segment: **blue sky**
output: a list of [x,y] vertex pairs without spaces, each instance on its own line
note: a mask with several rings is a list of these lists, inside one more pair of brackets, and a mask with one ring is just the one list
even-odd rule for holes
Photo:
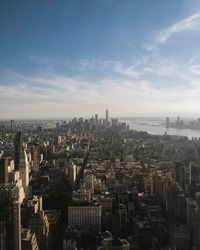
[[1,0],[0,5],[0,118],[8,119],[13,118],[62,118],[74,116],[88,116],[95,113],[104,114],[104,110],[108,107],[112,116],[195,116],[199,116],[200,99],[200,2],[196,0],[169,0],[165,1],[155,0],[39,0]]

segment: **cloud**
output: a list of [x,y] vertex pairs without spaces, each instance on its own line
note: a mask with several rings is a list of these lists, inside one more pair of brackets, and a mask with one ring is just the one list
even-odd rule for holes
[[97,65],[97,61],[96,60],[82,59],[78,61],[80,62],[79,63],[80,65],[82,70],[87,70],[89,68],[95,68]]
[[[179,113],[185,111],[198,113],[198,108],[200,105],[200,87],[198,76],[190,70],[192,66],[196,69],[192,63],[187,71],[188,64],[180,65],[169,60],[155,60],[154,62],[146,60],[137,61],[139,62],[125,67],[119,62],[107,61],[97,62],[92,64],[88,61],[87,66],[85,70],[101,65],[109,70],[109,74],[95,76],[89,78],[81,73],[75,76],[71,76],[52,71],[48,75],[41,72],[37,72],[31,75],[25,74],[20,74],[12,70],[4,70],[4,76],[0,82],[0,105],[1,107],[0,114],[2,118],[47,118],[92,115],[90,114],[103,112],[106,107],[110,108],[113,115],[142,115],[175,112]],[[162,81],[167,77],[168,81],[174,84],[162,85]],[[183,78],[178,77],[184,71]]]
[[127,65],[124,64],[119,61],[106,60],[106,61],[95,60],[83,59],[79,60],[76,64],[72,63],[68,63],[66,67],[76,69],[77,74],[83,74],[87,73],[92,78],[97,80],[100,76],[101,79],[104,75],[110,76],[121,79],[127,77],[133,79],[146,79],[150,76],[162,76],[160,77],[169,76],[174,76],[172,77],[178,76],[182,78],[185,76],[184,72],[188,70],[188,65],[186,68],[186,64],[179,64],[174,60],[166,58],[164,59],[155,54],[150,56],[142,56],[137,60]]
[[113,71],[119,73],[123,75],[134,77],[138,78],[137,77],[141,74],[140,73],[137,69],[137,65],[133,65],[135,64],[129,66],[125,68],[126,67],[123,67],[121,63],[118,63],[113,66]]
[[190,71],[195,74],[200,75],[200,65],[199,64],[197,65],[191,65],[190,67]]
[[[170,112],[182,113],[186,111],[193,113],[199,113],[198,108],[200,105],[200,89],[199,78],[200,66],[199,58],[193,56],[189,60],[182,63],[172,58],[163,58],[157,52],[142,56],[128,65],[119,61],[105,60],[106,61],[97,60],[83,59],[65,63],[63,62],[63,68],[69,68],[62,72],[57,70],[57,65],[46,72],[42,70],[41,64],[37,66],[40,70],[36,69],[34,73],[20,73],[10,69],[1,68],[0,73],[0,116],[3,118],[38,118],[48,118],[90,115],[94,113],[101,113],[107,107],[112,110],[113,115],[134,115],[136,116],[155,115],[159,113],[170,115]],[[58,66],[62,65],[61,61]]]
[[199,31],[200,29],[200,12],[196,13],[191,16],[184,19],[161,31],[158,36],[156,42],[159,43],[164,43],[173,35],[177,33],[183,32],[186,31]]
[[49,64],[51,60],[49,58],[42,56],[34,55],[30,55],[29,58],[31,61],[37,64],[45,65]]

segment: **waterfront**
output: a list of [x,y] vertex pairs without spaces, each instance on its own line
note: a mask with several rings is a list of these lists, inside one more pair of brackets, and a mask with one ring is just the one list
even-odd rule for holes
[[183,129],[167,128],[165,127],[164,122],[165,124],[165,119],[159,118],[122,118],[118,119],[122,122],[125,122],[130,125],[130,129],[132,129],[138,131],[145,131],[151,134],[156,135],[164,135],[166,132],[169,136],[170,135],[186,136],[190,139],[197,137],[195,138],[200,138],[200,130]]

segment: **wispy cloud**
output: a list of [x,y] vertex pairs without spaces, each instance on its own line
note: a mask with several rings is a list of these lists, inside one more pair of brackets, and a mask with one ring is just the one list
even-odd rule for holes
[[118,63],[113,66],[113,71],[124,75],[132,77],[137,78],[140,74],[141,73],[137,68],[138,65],[133,64],[127,67],[123,67],[121,63]]
[[43,65],[46,65],[50,63],[50,59],[46,57],[42,56],[34,55],[30,55],[29,58],[32,62]]
[[[109,69],[109,73],[115,74],[115,73],[119,74],[114,77],[119,77],[120,74],[123,77],[127,77],[134,80],[143,80],[148,81],[146,80],[152,79],[156,77],[158,79],[155,81],[160,81],[159,85],[166,80],[170,78],[172,82],[177,81],[184,83],[189,81],[194,78],[193,74],[197,71],[198,67],[196,63],[194,58],[193,61],[181,63],[176,60],[172,58],[163,58],[157,55],[151,56],[144,56],[135,62],[126,66],[119,62],[109,61],[111,62],[107,62],[101,63]],[[100,67],[100,64],[97,66]]]
[[200,75],[200,64],[196,65],[191,65],[190,67],[190,71],[195,74]]
[[[31,75],[21,74],[11,70],[4,70],[4,76],[0,82],[0,102],[1,108],[0,113],[1,117],[7,118],[26,117],[58,117],[78,115],[89,115],[95,112],[100,112],[108,106],[112,111],[114,115],[138,115],[166,113],[170,110],[177,112],[185,111],[198,113],[198,108],[200,105],[200,86],[197,73],[199,69],[196,64],[191,64],[188,68],[188,63],[183,66],[169,60],[158,60],[153,62],[146,60],[141,60],[134,64],[126,67],[119,62],[110,61],[94,62],[87,61],[86,71],[97,66],[102,65],[102,69],[107,68],[109,74],[105,75],[94,76],[89,78],[81,71],[79,75],[71,76],[52,71],[47,75],[41,72],[38,72]],[[179,81],[179,83],[160,86],[162,81],[166,77],[169,82]],[[179,77],[184,70],[184,80]]]
[[158,36],[156,42],[159,43],[164,43],[173,35],[177,33],[183,32],[186,31],[199,31],[200,29],[200,12],[194,14],[193,15],[186,18],[173,24],[173,25],[161,31]]

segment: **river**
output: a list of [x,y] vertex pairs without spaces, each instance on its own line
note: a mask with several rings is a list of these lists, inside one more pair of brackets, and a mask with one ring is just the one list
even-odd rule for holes
[[169,135],[173,135],[186,136],[190,139],[195,138],[200,138],[200,130],[183,129],[167,128],[166,127],[164,124],[165,124],[165,119],[159,118],[119,118],[119,121],[124,122],[125,122],[130,125],[130,129],[132,129],[138,131],[145,131],[151,134],[156,135],[163,135],[166,133]]

